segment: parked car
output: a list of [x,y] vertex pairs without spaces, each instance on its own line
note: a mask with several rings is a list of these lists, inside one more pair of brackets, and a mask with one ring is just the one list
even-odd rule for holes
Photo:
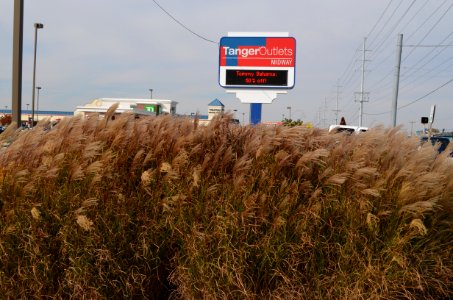
[[[423,144],[429,141],[430,139],[431,144],[438,147],[437,149],[438,153],[441,153],[446,150],[450,142],[450,139],[447,137],[437,136],[433,136],[430,138],[426,137],[428,136],[424,136],[420,138],[420,143]],[[448,155],[453,156],[453,151]]]
[[366,127],[353,126],[345,125],[330,125],[329,128],[329,132],[335,133],[346,132],[350,134],[354,133],[358,133],[365,132],[369,129]]

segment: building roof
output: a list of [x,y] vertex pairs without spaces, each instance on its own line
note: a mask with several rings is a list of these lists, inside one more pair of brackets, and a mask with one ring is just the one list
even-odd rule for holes
[[208,106],[220,106],[224,107],[223,103],[218,100],[217,98],[215,99],[210,103],[209,102]]
[[[35,110],[34,113],[36,115],[60,115],[73,116],[74,114],[74,112],[70,111],[59,111],[39,110]],[[10,109],[0,109],[0,113],[7,114],[12,114],[12,110]],[[21,112],[21,114],[32,114],[33,111],[32,110],[22,109]]]

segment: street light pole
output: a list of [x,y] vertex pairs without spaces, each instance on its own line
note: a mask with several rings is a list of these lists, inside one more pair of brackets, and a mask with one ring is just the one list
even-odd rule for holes
[[291,118],[291,106],[288,106],[287,108],[289,111],[289,120],[293,120]]
[[39,85],[37,88],[36,86],[37,92],[37,120],[39,123],[39,96],[41,87]]
[[152,95],[153,89],[149,89],[150,93],[150,98],[152,101]]
[[44,27],[43,24],[39,23],[35,23],[34,25],[35,29],[34,49],[34,57],[33,74],[33,78],[32,97],[32,118],[31,127],[32,129],[34,125],[34,121],[35,101],[35,88],[36,62],[37,42],[37,35],[38,29],[42,29]]

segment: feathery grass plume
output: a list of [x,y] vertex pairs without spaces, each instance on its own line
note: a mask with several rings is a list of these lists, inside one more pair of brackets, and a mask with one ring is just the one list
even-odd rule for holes
[[71,165],[69,173],[68,179],[72,181],[79,181],[84,179],[85,178],[85,174],[83,170],[82,165],[79,163],[74,163],[74,161]]
[[143,186],[148,186],[151,182],[153,178],[153,174],[154,170],[150,169],[149,169],[145,171],[144,171],[141,176],[141,182]]
[[84,161],[90,161],[96,157],[100,155],[103,147],[103,142],[101,141],[94,141],[86,145],[82,151]]
[[77,215],[76,218],[76,222],[82,229],[86,231],[90,231],[93,229],[93,225],[94,223],[84,215]]
[[192,177],[193,181],[192,185],[194,186],[192,187],[199,187],[201,179],[201,166],[199,165],[193,169]]
[[439,202],[439,197],[435,197],[435,198],[425,201],[420,201],[403,206],[400,210],[401,213],[407,212],[412,214],[416,216],[422,216],[428,213],[434,212],[437,209],[439,209],[438,200]]
[[375,189],[365,189],[360,192],[365,195],[369,195],[375,197],[380,197],[380,193],[379,190]]
[[325,167],[325,162],[330,153],[327,149],[320,148],[313,151],[309,150],[301,155],[295,164],[297,171],[299,177],[305,176],[309,177],[316,176],[315,174],[320,171],[322,172],[322,176],[326,176],[333,169],[329,168],[324,169]]
[[371,181],[378,176],[379,176],[379,172],[378,172],[377,168],[373,167],[357,167],[359,168],[355,169],[353,175],[352,173],[352,178],[356,180],[367,180]]
[[239,193],[247,189],[247,182],[249,177],[252,176],[250,173],[253,172],[253,167],[252,169],[253,162],[252,158],[251,160],[248,155],[244,155],[236,159],[232,170],[233,182],[234,192]]
[[33,218],[33,219],[38,220],[40,219],[40,211],[35,207],[34,206],[31,210],[31,214]]
[[417,218],[418,219],[414,219],[410,222],[409,227],[412,228],[416,229],[419,234],[421,235],[425,235],[429,232],[428,231],[424,224],[422,220]]
[[157,163],[157,157],[158,157],[153,150],[150,150],[146,155],[143,161],[142,167],[145,168],[149,168],[156,165]]
[[145,149],[141,148],[136,152],[136,153],[131,164],[131,170],[139,172],[143,170],[142,165],[143,165],[143,161],[145,158]]
[[22,169],[24,170],[17,171],[15,174],[15,179],[18,184],[24,184],[28,182],[30,175],[30,171],[27,169]]
[[350,175],[349,173],[337,173],[339,174],[335,174],[328,178],[327,179],[325,183],[328,185],[330,184],[332,185],[336,185],[340,186],[344,184]]
[[172,167],[177,171],[180,173],[188,169],[186,169],[190,162],[189,160],[189,156],[186,150],[181,150],[177,155],[172,161]]
[[181,205],[185,204],[185,200],[187,199],[187,196],[179,194],[171,197],[168,197],[162,200],[161,204],[163,207],[163,211],[166,212],[172,212],[176,209],[180,207]]
[[83,144],[83,139],[86,138],[83,132],[83,122],[80,116],[72,118],[63,118],[59,123],[54,129],[50,131],[51,135],[50,136],[55,135],[60,141],[59,150],[61,153],[63,148],[65,152],[77,152]]
[[371,213],[367,213],[366,222],[367,225],[371,228],[375,228],[379,223],[379,218],[373,214]]
[[112,104],[104,115],[99,125],[100,125],[97,130],[106,128],[109,122],[112,121],[112,118],[114,115],[119,106],[119,103],[115,103],[113,104]]
[[[397,130],[373,129],[364,134],[350,136],[329,134],[323,129],[231,125],[227,118],[216,118],[210,126],[194,126],[190,120],[168,116],[136,119],[125,114],[108,121],[94,117],[82,119],[69,118],[45,133],[36,131],[12,133],[11,145],[1,150],[0,223],[0,293],[11,299],[33,294],[38,298],[153,298],[298,299],[400,299],[443,299],[452,294],[453,271],[451,226],[453,222],[453,169],[446,158],[432,149],[418,148],[418,141],[407,138]],[[40,211],[39,225],[31,213],[34,207]],[[17,178],[21,176],[29,181],[18,184]],[[23,144],[35,146],[24,152]],[[92,185],[93,176],[102,181]]]
[[85,172],[88,174],[95,175],[101,173],[101,170],[102,172],[104,166],[103,162],[98,160],[93,162],[86,167]]
[[164,174],[164,180],[167,181],[172,182],[170,181],[178,180],[180,177],[177,171],[172,168],[171,164],[167,162],[163,162],[160,167],[159,171]]
[[4,143],[8,144],[17,137],[20,131],[20,128],[19,130],[16,122],[12,122],[2,133],[0,136],[0,143]]
[[91,187],[93,187],[98,186],[100,182],[101,182],[105,172],[105,165],[103,161],[94,161],[94,162],[88,165],[85,170],[85,174],[90,175],[91,175]]
[[96,198],[91,198],[84,200],[81,205],[75,212],[76,215],[79,215],[86,211],[86,209],[92,207],[97,206],[99,200]]
[[166,162],[163,162],[160,167],[160,169],[159,169],[161,173],[168,173],[172,171],[172,167],[170,163]]

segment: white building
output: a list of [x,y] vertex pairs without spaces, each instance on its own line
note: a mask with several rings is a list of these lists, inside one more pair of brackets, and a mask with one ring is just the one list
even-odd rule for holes
[[214,99],[213,101],[208,104],[208,120],[212,120],[216,115],[223,114],[225,109],[225,107],[222,102],[221,103],[218,99]]
[[79,115],[88,116],[94,114],[102,116],[106,113],[111,106],[118,103],[118,107],[115,112],[118,114],[125,112],[134,112],[138,114],[148,114],[153,115],[166,114],[170,114],[174,115],[176,112],[176,106],[178,102],[172,100],[154,99],[107,98],[98,98],[87,104],[82,106],[77,106],[74,115]]

